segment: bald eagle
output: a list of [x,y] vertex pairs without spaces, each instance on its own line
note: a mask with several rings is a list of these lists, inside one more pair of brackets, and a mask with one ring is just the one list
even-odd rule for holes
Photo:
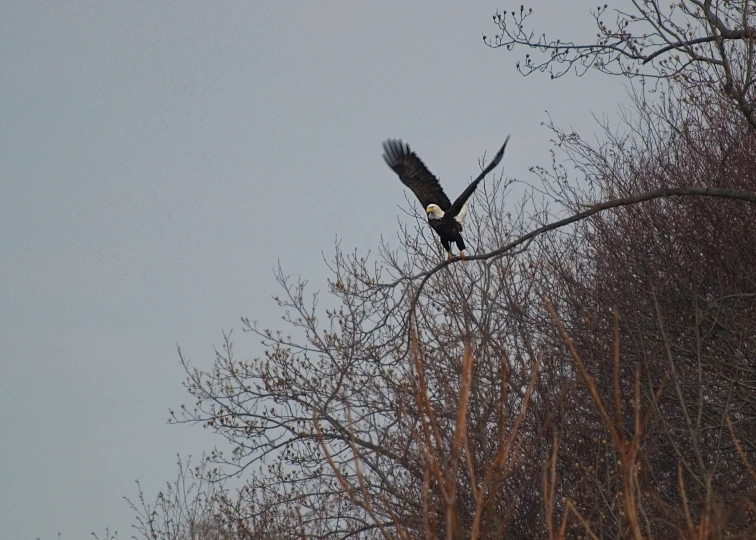
[[416,154],[410,150],[409,146],[400,140],[388,139],[383,144],[383,158],[404,184],[411,189],[422,205],[427,215],[429,224],[438,235],[449,259],[453,257],[451,249],[452,242],[456,243],[460,253],[460,257],[464,259],[465,244],[461,234],[467,210],[467,200],[475,190],[478,184],[502,159],[509,137],[509,135],[492,161],[474,181],[452,203],[444,192],[437,179],[426,167]]

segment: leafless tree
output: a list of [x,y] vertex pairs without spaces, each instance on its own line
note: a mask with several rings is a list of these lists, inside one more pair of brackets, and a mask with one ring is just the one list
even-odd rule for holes
[[[227,501],[224,519],[238,530],[266,515],[282,516],[276,537],[373,537],[526,538],[586,534],[602,537],[664,537],[684,531],[702,538],[716,537],[715,531],[752,535],[754,479],[747,473],[755,455],[748,374],[753,370],[753,267],[753,206],[741,201],[671,200],[665,194],[705,194],[708,185],[752,201],[755,136],[730,108],[701,111],[672,97],[657,109],[638,99],[638,121],[623,138],[607,131],[607,144],[597,150],[554,127],[556,138],[585,180],[581,187],[567,181],[565,168],[538,169],[550,207],[529,192],[513,216],[503,204],[508,184],[495,180],[476,199],[470,233],[482,263],[437,263],[441,252],[421,219],[403,230],[399,250],[381,249],[381,265],[336,249],[329,289],[331,305],[321,311],[317,296],[305,295],[306,282],[276,273],[284,294],[277,298],[292,333],[262,329],[245,319],[245,328],[263,339],[265,357],[249,361],[236,359],[227,337],[211,371],[197,370],[182,356],[195,406],[173,413],[176,422],[199,423],[218,432],[234,445],[231,455],[210,456],[229,473],[244,474],[247,486]],[[543,231],[514,256],[500,247],[518,243],[532,229]],[[548,226],[562,214],[585,214],[559,230]],[[635,205],[634,194],[660,191],[651,202]],[[613,212],[598,212],[595,200],[615,200]],[[707,146],[707,137],[716,134],[716,150]]]
[[[198,369],[180,352],[192,403],[172,412],[173,422],[203,425],[229,441],[232,451],[209,454],[213,483],[236,474],[245,481],[241,489],[218,488],[197,513],[219,538],[569,538],[753,538],[756,533],[756,212],[756,132],[743,106],[731,95],[685,77],[685,68],[662,83],[652,101],[640,90],[621,130],[605,127],[604,142],[597,146],[551,124],[556,146],[551,167],[534,167],[540,185],[526,189],[501,177],[489,180],[475,196],[466,235],[476,254],[467,261],[446,261],[423,217],[411,211],[394,248],[385,242],[374,259],[336,246],[326,295],[308,294],[306,281],[277,272],[285,330],[265,329],[243,318],[244,329],[261,340],[265,353],[257,359],[237,358],[230,335],[225,336],[211,369]],[[169,531],[176,506],[146,505],[141,497],[140,522],[151,540],[153,517],[164,515],[157,529]],[[578,45],[544,65],[583,62]],[[730,2],[718,6],[751,10],[750,4]],[[752,59],[727,53],[742,66]],[[710,39],[685,46],[714,46]]]
[[[637,413],[632,390],[636,375],[640,373],[648,419],[638,451],[639,503],[643,536],[664,538],[686,529],[692,537],[750,537],[754,534],[753,479],[746,464],[754,462],[756,434],[752,373],[756,364],[756,253],[750,246],[756,241],[755,206],[727,200],[712,205],[701,198],[679,200],[659,199],[619,211],[597,214],[575,225],[571,241],[584,247],[566,256],[561,242],[542,252],[549,272],[560,277],[540,280],[547,287],[543,296],[553,298],[576,349],[594,378],[598,394],[625,415],[616,422],[632,434],[633,413]],[[605,129],[606,144],[596,149],[577,136],[554,128],[555,137],[571,158],[584,183],[579,191],[564,182],[565,168],[539,169],[542,180],[567,207],[577,211],[588,199],[609,199],[660,187],[703,186],[753,190],[756,183],[756,133],[723,99],[691,104],[673,89],[653,106],[638,95],[636,118],[624,135]],[[561,449],[572,450],[582,468],[598,473],[592,476],[595,498],[575,497],[601,536],[623,531],[623,515],[606,502],[617,498],[623,484],[610,479],[622,450],[600,426],[604,423],[597,411],[585,411]],[[617,337],[623,348],[620,369],[607,361],[612,355],[610,304],[622,315]],[[551,318],[543,317],[542,326],[551,325]],[[626,389],[613,399],[616,388]],[[738,450],[738,441],[750,450]]]
[[[506,313],[526,298],[530,284],[524,280],[507,284],[509,298],[500,295],[507,277],[517,273],[514,259],[503,258],[488,265],[456,265],[432,276],[416,304],[417,329],[414,352],[407,335],[408,309],[416,288],[411,281],[400,287],[383,287],[384,280],[410,276],[439,261],[439,247],[422,221],[414,227],[405,229],[399,252],[382,248],[382,266],[375,266],[356,254],[346,254],[337,247],[329,289],[332,304],[318,315],[318,297],[307,297],[303,280],[292,280],[281,271],[276,274],[284,294],[275,300],[284,308],[294,336],[259,328],[245,319],[245,329],[261,337],[266,348],[265,357],[248,362],[235,359],[230,339],[226,340],[210,373],[192,368],[186,360],[187,386],[198,406],[177,411],[175,421],[200,423],[223,434],[235,446],[230,456],[215,454],[213,459],[238,472],[249,471],[247,494],[263,497],[281,510],[298,507],[302,522],[292,521],[288,536],[299,537],[303,526],[309,536],[375,536],[399,522],[410,537],[423,536],[427,525],[442,531],[451,514],[457,527],[466,531],[476,519],[480,524],[537,508],[537,493],[530,505],[513,495],[526,489],[524,471],[517,463],[538,449],[538,419],[521,414],[535,359],[517,320],[506,318]],[[439,477],[432,476],[434,464],[425,459],[432,454],[443,464],[452,455],[458,402],[463,380],[462,359],[465,342],[473,355],[467,424],[470,439],[464,467],[457,465],[465,487],[456,490],[453,514],[448,513]],[[507,226],[493,217],[503,215],[501,192],[507,185],[494,181],[477,201],[472,228],[480,251],[490,250],[517,235],[517,216]],[[496,495],[485,512],[479,508],[470,480],[493,478],[487,469],[496,462]],[[504,460],[496,458],[513,431],[522,434]],[[351,486],[359,501],[370,501],[370,505],[356,503],[346,486]],[[424,426],[433,430],[431,441],[424,437]],[[427,399],[418,397],[420,379]]]
[[218,477],[218,471],[203,455],[199,465],[191,467],[191,459],[184,460],[177,458],[178,472],[175,481],[166,484],[166,488],[158,493],[153,504],[148,502],[139,482],[137,481],[138,494],[135,502],[126,497],[126,501],[135,513],[135,523],[133,527],[136,533],[132,538],[140,540],[228,540],[232,537],[219,518],[218,496],[225,492],[223,483]]
[[521,48],[528,50],[523,60],[517,62],[517,70],[526,75],[536,72],[548,72],[552,78],[561,77],[572,70],[579,75],[592,68],[607,74],[656,79],[672,79],[680,82],[690,89],[702,87],[722,93],[733,101],[752,127],[756,129],[756,3],[752,0],[679,0],[667,3],[656,0],[628,0],[616,9],[601,4],[590,14],[595,21],[597,32],[595,41],[578,40],[575,36],[549,37],[530,28],[533,10],[521,5],[516,10],[497,12],[493,17],[498,32],[492,37],[483,36],[485,43],[492,47]]

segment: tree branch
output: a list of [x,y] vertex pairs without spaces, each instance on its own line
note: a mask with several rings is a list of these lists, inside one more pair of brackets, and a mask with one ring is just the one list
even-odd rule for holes
[[411,301],[409,313],[410,322],[421,293],[424,286],[430,277],[447,266],[463,261],[485,260],[494,259],[508,255],[512,249],[545,233],[582,220],[605,210],[632,205],[655,199],[682,196],[698,196],[723,198],[756,203],[756,193],[730,189],[713,187],[681,187],[677,188],[662,188],[627,197],[614,199],[597,204],[584,211],[558,221],[543,226],[524,235],[494,251],[485,254],[468,256],[464,260],[459,257],[441,262],[432,269],[413,276],[401,278],[393,283],[383,285],[383,287],[394,287],[405,281],[412,281],[423,278]]

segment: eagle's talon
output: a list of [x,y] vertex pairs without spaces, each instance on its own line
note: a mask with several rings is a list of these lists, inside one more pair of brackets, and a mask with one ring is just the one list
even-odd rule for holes
[[464,252],[464,250],[461,250],[459,254],[460,259],[465,260],[466,260],[466,256]]

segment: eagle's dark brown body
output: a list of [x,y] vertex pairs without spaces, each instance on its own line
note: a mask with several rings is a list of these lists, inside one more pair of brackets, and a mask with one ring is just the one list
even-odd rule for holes
[[451,243],[455,243],[460,253],[466,249],[463,237],[462,236],[463,224],[462,220],[457,219],[458,216],[453,216],[449,213],[445,212],[443,217],[439,218],[433,218],[429,213],[428,218],[428,223],[439,236],[442,245],[447,253],[451,255]]

